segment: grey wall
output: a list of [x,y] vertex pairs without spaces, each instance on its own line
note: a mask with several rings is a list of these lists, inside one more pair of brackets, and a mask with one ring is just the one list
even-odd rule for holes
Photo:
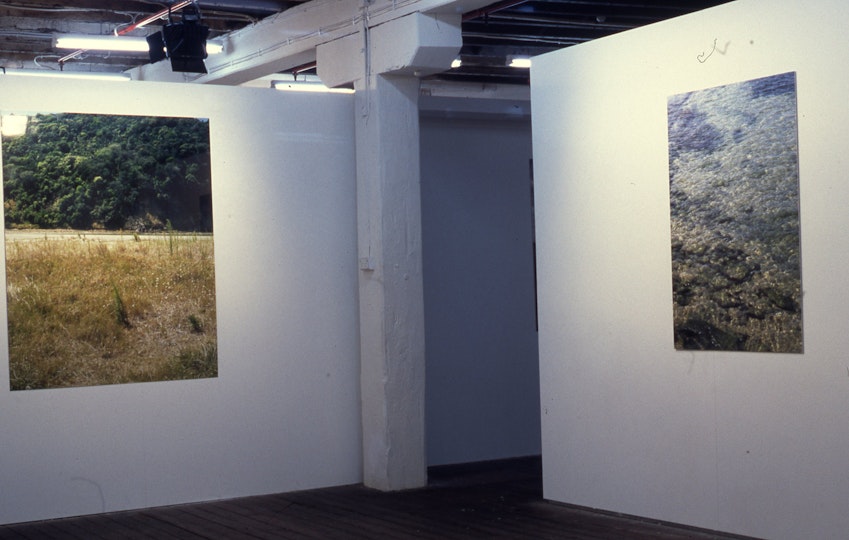
[[540,442],[538,356],[536,339],[530,177],[531,137],[529,119],[465,119],[425,116],[421,120],[422,203],[426,349],[426,416],[428,465],[438,465],[540,454]]
[[219,377],[211,379],[10,392],[4,294],[0,314],[0,523],[22,521],[354,483],[361,481],[355,193],[351,96],[298,94],[214,86],[143,83],[101,83],[1,77],[0,98],[3,111],[78,112],[206,117],[210,120],[218,327]]

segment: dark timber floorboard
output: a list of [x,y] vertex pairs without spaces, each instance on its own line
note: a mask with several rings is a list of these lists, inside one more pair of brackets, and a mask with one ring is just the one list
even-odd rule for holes
[[540,461],[536,458],[431,469],[429,488],[384,494],[358,485],[228,500],[0,526],[0,540],[86,540],[137,539],[178,540],[226,539],[262,540],[293,539],[422,539],[433,540],[479,538],[605,540],[697,540],[741,538],[706,531],[597,512],[544,501],[542,497]]

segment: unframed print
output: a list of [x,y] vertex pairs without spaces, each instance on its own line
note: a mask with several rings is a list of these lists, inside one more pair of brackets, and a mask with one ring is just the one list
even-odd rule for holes
[[796,85],[796,74],[792,72],[669,97],[668,110],[674,330],[675,349],[799,353],[803,352]]
[[210,163],[209,125],[206,119],[82,114],[4,114],[4,120],[14,116],[20,129],[16,134],[4,129],[15,123],[5,121],[2,139],[10,389],[21,390],[214,377],[218,376]]

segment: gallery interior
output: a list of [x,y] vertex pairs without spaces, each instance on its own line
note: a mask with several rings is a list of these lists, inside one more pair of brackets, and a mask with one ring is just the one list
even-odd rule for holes
[[[452,0],[167,1],[0,2],[0,105],[4,142],[5,280],[10,278],[10,178],[22,172],[6,147],[13,118],[68,114],[201,119],[207,125],[214,239],[217,362],[214,376],[21,389],[11,307],[21,293],[9,280],[0,315],[0,433],[0,525],[353,485],[388,493],[423,488],[433,467],[542,456],[543,498],[548,502],[748,537],[784,539],[844,537],[849,525],[846,450],[849,445],[849,364],[846,360],[849,289],[840,269],[849,257],[844,141],[849,140],[849,111],[841,98],[849,87],[849,53],[839,21],[849,18],[849,5],[838,0],[628,1]],[[793,177],[794,257],[802,276],[792,299],[762,293],[800,326],[793,347],[735,348],[743,339],[714,339],[715,348],[681,347],[675,311],[695,304],[673,267],[670,209],[681,196],[670,189],[683,158],[672,146],[672,109],[706,91],[778,77],[793,89],[755,95],[783,101],[791,127],[781,147],[762,152],[746,136],[768,115],[735,111],[728,127],[729,153],[708,161],[722,134],[702,109],[682,109],[682,138],[693,133],[694,176],[710,174],[720,185],[687,209],[709,216],[700,234],[714,242],[728,237],[727,219],[713,205],[757,162],[756,178]],[[727,271],[721,289],[775,270],[760,263]],[[121,303],[116,286],[105,281],[107,310]],[[748,313],[746,323],[766,328],[771,315]],[[94,42],[58,46],[58,37],[96,37]],[[750,197],[745,214],[771,214]],[[131,243],[144,235],[121,230]]]

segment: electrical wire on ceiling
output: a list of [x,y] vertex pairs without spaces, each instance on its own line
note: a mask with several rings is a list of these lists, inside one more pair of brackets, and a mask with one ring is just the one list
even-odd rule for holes
[[45,34],[42,32],[19,30],[8,30],[0,29],[0,37],[32,39],[35,40],[51,40],[53,36]]
[[49,66],[41,64],[39,60],[46,58],[58,59],[61,55],[54,55],[39,55],[34,58],[33,62],[38,68],[43,69],[56,70],[56,68]]
[[243,13],[209,10],[203,9],[202,11],[204,20],[209,21],[216,21],[214,20],[225,21],[239,20],[251,24],[252,24],[260,20],[259,18]]

